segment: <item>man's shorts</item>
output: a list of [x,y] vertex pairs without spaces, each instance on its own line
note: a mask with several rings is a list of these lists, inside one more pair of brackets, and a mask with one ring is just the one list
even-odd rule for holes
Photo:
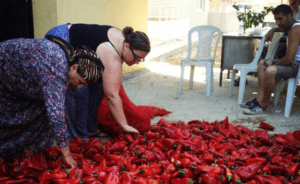
[[[281,79],[287,80],[285,79],[292,78],[296,77],[298,73],[299,65],[300,63],[296,62],[294,62],[290,65],[285,66],[281,66],[275,65],[275,66],[277,70],[276,80],[275,80],[277,84]],[[277,59],[275,60],[264,60],[263,62],[264,66],[268,67],[274,64],[279,60]]]

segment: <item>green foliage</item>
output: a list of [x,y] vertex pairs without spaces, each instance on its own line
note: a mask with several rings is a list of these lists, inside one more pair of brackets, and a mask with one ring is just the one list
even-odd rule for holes
[[[251,26],[255,26],[255,27],[259,25],[259,23],[263,23],[263,21],[265,17],[269,12],[273,12],[275,8],[271,6],[272,7],[264,7],[264,10],[261,12],[254,12],[250,10],[249,11],[245,13],[237,12],[237,17],[239,20],[239,21],[243,20],[244,22],[244,32],[245,30],[245,29],[253,27]],[[240,9],[235,5],[232,6],[238,11]]]

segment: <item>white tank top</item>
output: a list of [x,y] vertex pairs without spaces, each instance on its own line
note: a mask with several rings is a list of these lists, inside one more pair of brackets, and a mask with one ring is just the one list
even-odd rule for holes
[[[294,62],[300,62],[300,46],[299,44],[295,57]],[[297,22],[293,24],[292,28],[295,26],[300,25],[300,23],[298,22]]]

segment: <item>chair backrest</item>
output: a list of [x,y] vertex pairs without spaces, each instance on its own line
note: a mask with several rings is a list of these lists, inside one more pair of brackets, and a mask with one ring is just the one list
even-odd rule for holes
[[256,54],[254,59],[253,60],[249,65],[252,67],[257,67],[257,64],[261,56],[264,46],[265,36],[266,36],[265,34],[262,38],[258,47],[258,50]]
[[[273,38],[270,45],[269,45],[267,53],[265,59],[273,59],[278,45],[279,41],[283,34],[278,32],[275,32],[273,36]],[[264,46],[265,36],[266,36],[265,34],[262,38],[258,48],[258,50],[255,57],[251,63],[251,67],[257,67],[257,63],[258,63],[262,53]]]
[[271,59],[271,61],[274,57],[275,53],[277,49],[277,47],[281,38],[283,35],[283,33],[277,32],[275,32],[273,36],[273,38],[271,44],[269,45],[267,54],[265,58],[266,59]]
[[[201,61],[202,60],[211,60],[211,59],[215,60],[218,42],[220,41],[221,35],[221,30],[218,28],[214,26],[196,26],[189,31],[188,36],[188,53],[186,59],[191,59],[193,43],[193,33],[196,32],[198,33],[198,41],[196,55],[195,60]],[[213,56],[211,54],[211,49],[212,45],[213,37],[215,33],[217,33],[217,37]]]

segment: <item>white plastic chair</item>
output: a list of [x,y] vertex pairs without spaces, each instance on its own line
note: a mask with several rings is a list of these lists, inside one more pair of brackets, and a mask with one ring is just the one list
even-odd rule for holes
[[284,114],[284,117],[289,117],[290,115],[291,110],[295,93],[297,86],[298,82],[300,82],[300,67],[298,73],[298,74],[296,78],[289,78],[288,80],[281,80],[276,86],[274,92],[274,104],[275,106],[279,104],[278,103],[280,95],[281,90],[285,83],[287,81],[288,85],[286,99]]
[[[251,72],[257,72],[257,65],[261,56],[262,51],[264,46],[265,35],[264,35],[260,42],[258,50],[254,59],[251,63],[247,64],[235,64],[232,71],[231,81],[230,85],[229,96],[230,98],[232,95],[233,88],[236,72],[240,71],[239,91],[238,94],[238,104],[242,104],[245,90],[246,78],[247,74]],[[267,54],[265,58],[266,59],[273,59],[275,54],[276,49],[278,45],[279,41],[283,34],[278,32],[275,32],[271,44],[269,45]]]
[[[211,91],[213,87],[213,67],[215,60],[218,43],[219,43],[221,35],[221,31],[219,28],[212,26],[198,26],[191,29],[188,34],[188,52],[187,57],[183,60],[181,62],[181,73],[179,85],[179,93],[183,92],[182,91],[182,87],[184,74],[184,69],[186,65],[191,65],[190,77],[189,84],[189,88],[191,89],[193,85],[194,68],[196,65],[200,65],[206,67],[206,96],[210,96]],[[196,54],[195,60],[191,58],[193,41],[193,36],[191,35],[195,32],[199,33],[198,34],[198,42]],[[216,43],[214,47],[214,52],[211,56],[212,41],[215,33],[217,33],[217,38]]]

